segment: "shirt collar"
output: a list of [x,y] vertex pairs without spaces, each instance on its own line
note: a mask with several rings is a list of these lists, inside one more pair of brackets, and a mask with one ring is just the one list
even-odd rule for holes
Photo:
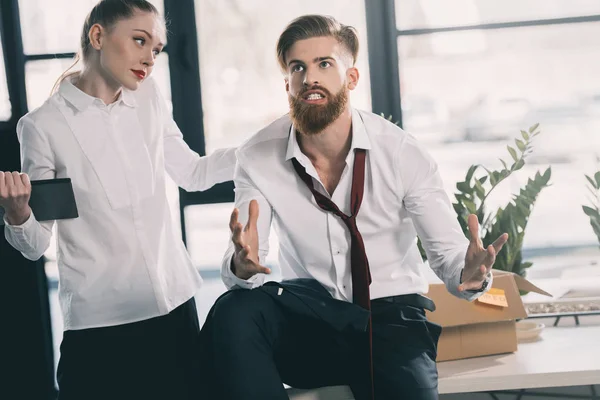
[[[58,92],[70,103],[80,111],[83,111],[96,102],[97,103],[104,104],[101,100],[95,97],[89,95],[82,91],[73,84],[68,77],[61,82]],[[121,102],[130,107],[136,107],[137,103],[132,92],[123,88],[119,97],[116,102]]]
[[121,92],[121,95],[119,99],[126,105],[133,108],[137,106],[137,103],[133,92],[123,88]]
[[[349,154],[349,158],[353,154],[352,150],[359,149],[363,149],[367,150],[371,149],[371,143],[363,120],[359,113],[356,109],[352,109],[352,139],[351,148]],[[287,161],[293,158],[300,160],[306,157],[301,151],[297,139],[295,132],[296,131],[293,123],[290,128],[286,156],[286,161]]]

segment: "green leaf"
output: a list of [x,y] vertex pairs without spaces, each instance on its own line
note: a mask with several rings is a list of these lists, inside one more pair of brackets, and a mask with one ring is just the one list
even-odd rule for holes
[[526,131],[522,130],[521,129],[521,134],[523,138],[525,141],[529,141],[529,135]]
[[500,160],[505,170],[508,170],[508,167],[505,161],[501,159]]
[[515,139],[515,142],[520,151],[523,152],[526,150],[526,146],[524,142],[518,139]]
[[585,176],[585,177],[592,186],[595,189],[599,189],[600,184],[596,184],[596,182],[590,177],[586,175]]
[[507,148],[511,156],[516,163],[518,161],[518,157],[515,149],[509,146],[507,146]]
[[547,184],[551,177],[551,167],[548,167],[542,176],[544,185],[545,184]]
[[600,171],[599,171],[597,172],[596,172],[594,176],[595,178],[595,180],[597,184],[597,188],[600,188]]
[[468,183],[466,182],[458,182],[456,185],[457,189],[461,192],[466,193],[470,193],[472,189]]
[[483,200],[485,196],[485,190],[479,180],[475,180],[475,186],[476,192],[475,190],[477,197],[481,200]]
[[521,159],[517,161],[514,167],[515,170],[520,170],[525,164],[525,163],[524,159]]
[[529,128],[529,133],[533,133],[539,126],[539,123],[536,123],[536,124]]
[[582,206],[584,213],[590,217],[593,217],[598,215],[598,211],[597,210],[587,206]]
[[469,169],[466,176],[465,181],[469,183],[478,167],[477,165],[472,165]]
[[469,200],[466,200],[463,202],[467,209],[470,214],[472,214],[476,213],[476,208],[475,203]]

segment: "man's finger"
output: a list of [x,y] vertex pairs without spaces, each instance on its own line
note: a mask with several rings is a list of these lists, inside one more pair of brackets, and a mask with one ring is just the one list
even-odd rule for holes
[[239,210],[236,208],[235,207],[231,214],[229,223],[230,231],[233,233],[235,227],[237,223],[239,214]]
[[509,235],[506,233],[503,234],[493,242],[492,246],[494,247],[496,253],[498,253],[502,248],[504,244],[508,241]]
[[234,226],[233,230],[232,239],[237,251],[238,251],[243,248],[245,244],[244,243],[242,236],[242,232],[243,228],[241,224],[242,223],[237,222]]
[[271,270],[270,269],[259,264],[253,261],[249,261],[252,267],[251,267],[253,272],[257,273],[270,274],[271,272]]
[[240,252],[240,259],[246,264],[246,269],[254,273],[261,273],[270,274],[271,270],[268,268],[261,265],[254,261],[250,258],[251,248],[249,245],[245,245]]
[[471,238],[471,241],[476,242],[480,241],[479,240],[479,225],[477,217],[475,214],[470,214],[468,218],[468,226]]
[[486,250],[486,256],[484,260],[484,262],[486,269],[491,269],[496,259],[496,253],[495,249],[493,245],[490,245]]
[[249,216],[248,221],[246,226],[246,230],[257,227],[256,226],[259,213],[259,209],[258,202],[255,200],[251,200],[249,204]]
[[271,273],[271,271],[270,269],[259,264],[254,264],[258,267],[257,268],[258,273],[269,274]]

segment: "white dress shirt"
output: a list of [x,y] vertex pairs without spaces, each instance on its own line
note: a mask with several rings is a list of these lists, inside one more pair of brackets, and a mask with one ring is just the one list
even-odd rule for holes
[[[255,198],[259,204],[258,234],[259,238],[259,258],[263,263],[268,252],[268,234],[273,222],[280,242],[279,259],[283,279],[302,278],[317,279],[336,299],[353,301],[350,259],[350,232],[340,218],[319,208],[310,190],[295,172],[291,160],[294,156],[312,178],[316,189],[329,198],[346,214],[350,215],[350,196],[355,149],[367,149],[364,195],[357,219],[357,226],[364,240],[372,278],[370,293],[372,299],[412,293],[427,294],[428,282],[424,274],[424,265],[417,246],[417,232],[423,243],[432,269],[454,295],[471,300],[481,295],[457,291],[468,245],[443,186],[436,163],[413,137],[392,123],[372,113],[352,110],[352,143],[339,184],[331,195],[327,192],[310,160],[300,151],[289,115],[284,116],[256,134],[239,148],[237,154],[238,163],[234,174],[236,207],[240,210],[240,223],[247,223],[249,202]],[[228,288],[236,286],[249,289],[262,285],[266,275],[259,274],[242,281],[231,272],[230,265],[234,249],[231,243],[222,264],[222,278]]]
[[[66,330],[125,324],[166,314],[195,295],[202,281],[172,223],[165,187],[165,170],[178,185],[189,191],[205,190],[217,183],[232,180],[235,163],[235,149],[216,151],[208,157],[201,157],[186,145],[153,79],[149,78],[135,91],[123,90],[119,100],[107,106],[99,99],[87,95],[67,80],[62,82],[58,91],[40,107],[23,117],[18,123],[17,132],[21,147],[22,170],[33,180],[57,178],[71,178],[80,218],[57,221],[57,257],[59,276],[59,297]],[[40,258],[49,246],[53,222],[38,222],[33,214],[22,226],[6,225],[5,234],[7,241],[31,261]]]

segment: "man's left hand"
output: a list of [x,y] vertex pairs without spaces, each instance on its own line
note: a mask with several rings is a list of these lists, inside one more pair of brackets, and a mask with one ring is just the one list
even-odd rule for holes
[[503,246],[508,240],[508,234],[504,233],[490,245],[486,248],[483,247],[483,244],[479,236],[479,223],[476,215],[472,214],[468,216],[468,225],[471,238],[465,260],[465,265],[462,274],[461,283],[457,289],[461,292],[467,290],[480,290],[488,274],[491,270],[495,261],[497,253],[501,250]]

